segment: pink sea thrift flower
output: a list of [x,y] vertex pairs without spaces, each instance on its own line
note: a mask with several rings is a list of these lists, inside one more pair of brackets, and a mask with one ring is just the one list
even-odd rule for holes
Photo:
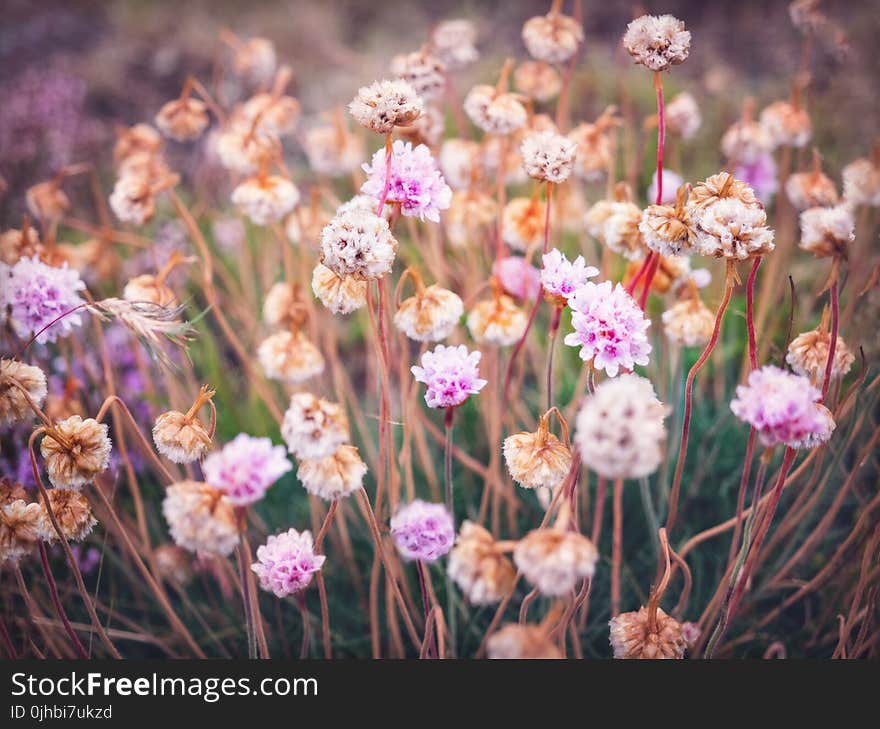
[[575,291],[586,283],[588,279],[599,274],[598,268],[587,266],[583,256],[579,256],[570,262],[562,252],[555,248],[542,256],[542,267],[540,278],[545,294],[564,304]]
[[81,324],[80,311],[61,317],[86,302],[77,293],[86,288],[78,272],[67,267],[66,262],[60,267],[48,266],[35,256],[22,258],[12,266],[0,263],[0,312],[5,313],[8,306],[10,313],[10,322],[17,336],[23,339],[27,339],[55,321],[55,323],[36,337],[38,343],[53,342],[59,337],[66,335],[73,327]]
[[434,561],[449,552],[454,543],[455,533],[452,517],[444,505],[415,500],[409,504],[400,507],[390,522],[391,533],[398,549],[405,558],[429,562]]
[[564,342],[570,346],[581,346],[580,357],[585,361],[591,361],[595,369],[604,370],[609,377],[615,377],[622,370],[632,370],[635,364],[646,365],[651,348],[646,335],[650,322],[634,300],[619,283],[614,288],[609,280],[598,284],[587,282],[572,294],[568,302],[573,311],[572,321],[575,331],[565,337]]
[[735,415],[755,428],[762,443],[768,447],[784,444],[793,448],[811,448],[828,440],[836,425],[829,410],[820,403],[822,396],[820,390],[813,386],[807,377],[792,373],[769,364],[750,373],[746,384],[737,387],[736,397],[731,403],[731,409]]
[[757,197],[767,204],[778,190],[777,166],[772,154],[766,153],[756,158],[754,162],[739,164],[734,171],[734,177],[747,183],[754,191]]
[[417,381],[426,384],[427,388],[425,399],[429,407],[436,408],[456,407],[464,403],[471,394],[478,394],[488,381],[479,377],[479,363],[482,355],[479,351],[469,352],[465,345],[447,346],[440,344],[432,351],[425,352],[421,359],[421,366],[413,366],[411,370]]
[[299,532],[292,528],[285,532],[269,536],[265,545],[258,547],[256,552],[257,562],[251,565],[251,569],[258,576],[262,589],[273,593],[280,598],[299,592],[309,585],[315,572],[319,571],[325,561],[325,556],[314,554],[312,535],[309,531]]
[[258,438],[242,433],[218,451],[210,454],[203,462],[203,472],[208,483],[225,493],[231,502],[238,506],[245,506],[260,500],[272,484],[293,467],[287,458],[284,446],[274,446],[269,438]]
[[520,256],[508,255],[494,264],[494,273],[505,292],[521,300],[534,300],[540,291],[541,286],[540,279],[540,272],[524,258]]
[[[389,189],[386,202],[400,204],[402,215],[439,222],[439,211],[449,208],[452,198],[452,190],[446,183],[428,147],[422,144],[413,148],[411,143],[398,140],[393,143]],[[386,153],[384,148],[375,152],[371,164],[364,164],[363,168],[368,176],[360,191],[380,200],[385,184],[386,176]]]

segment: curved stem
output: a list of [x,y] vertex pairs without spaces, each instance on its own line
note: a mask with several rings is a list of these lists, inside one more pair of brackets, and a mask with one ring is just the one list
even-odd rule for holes
[[56,611],[79,658],[88,660],[89,656],[72,627],[63,606],[59,596],[56,582],[52,574],[45,547],[43,541],[39,541],[38,545],[42,568],[48,584],[51,598]]

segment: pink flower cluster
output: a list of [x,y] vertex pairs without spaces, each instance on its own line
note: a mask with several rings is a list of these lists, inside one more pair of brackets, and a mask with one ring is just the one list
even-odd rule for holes
[[453,519],[444,505],[415,500],[409,504],[400,507],[390,522],[391,533],[398,549],[405,558],[429,562],[434,561],[449,552],[453,545],[455,536]]
[[746,384],[737,387],[736,397],[731,403],[731,409],[735,415],[755,428],[762,443],[769,448],[782,443],[793,448],[811,448],[828,440],[836,425],[829,410],[820,403],[821,393],[805,376],[797,375],[772,365],[767,365],[751,372]]
[[479,363],[482,355],[479,351],[469,352],[465,345],[447,346],[440,344],[432,351],[425,352],[421,358],[421,366],[413,366],[411,370],[417,381],[426,384],[427,388],[425,396],[426,403],[433,408],[446,408],[459,406],[465,402],[470,395],[478,393],[487,384],[487,380],[479,378]]
[[40,261],[38,257],[22,258],[12,266],[0,262],[0,311],[10,310],[10,322],[17,336],[23,339],[28,338],[54,322],[52,326],[41,332],[36,338],[38,343],[53,342],[60,336],[66,335],[73,327],[81,324],[80,312],[66,314],[86,302],[77,293],[86,288],[77,271],[69,268],[65,262],[62,267],[52,267]]
[[567,301],[576,289],[587,283],[588,279],[599,274],[598,269],[592,266],[587,266],[583,256],[579,256],[570,262],[562,252],[555,248],[542,256],[541,283],[546,294],[561,301]]
[[212,453],[204,460],[203,470],[207,483],[224,492],[231,502],[238,506],[245,506],[260,500],[272,484],[293,467],[287,458],[284,446],[274,446],[269,438],[256,438],[242,432],[219,451]]
[[635,301],[619,283],[614,288],[609,280],[598,284],[589,281],[576,290],[567,301],[573,312],[572,322],[575,331],[567,335],[563,341],[569,346],[581,346],[580,357],[585,361],[591,361],[595,370],[604,370],[609,377],[615,377],[622,370],[632,370],[635,364],[646,365],[651,348],[646,333],[650,323]]
[[[387,203],[400,203],[402,215],[439,222],[439,211],[449,208],[452,198],[452,191],[445,181],[427,145],[419,145],[413,148],[411,143],[397,140],[393,145]],[[375,152],[371,164],[364,164],[363,168],[368,176],[360,191],[380,200],[386,181],[386,152],[384,148]]]
[[256,552],[257,562],[251,565],[251,569],[258,577],[262,588],[273,593],[278,597],[282,598],[305,589],[310,583],[314,573],[320,570],[326,558],[322,555],[315,555],[311,533],[307,531],[300,533],[292,528],[286,532],[269,536],[266,544],[259,547]]
[[494,264],[494,273],[505,292],[521,300],[533,300],[538,296],[541,287],[540,280],[540,272],[522,256],[508,255]]

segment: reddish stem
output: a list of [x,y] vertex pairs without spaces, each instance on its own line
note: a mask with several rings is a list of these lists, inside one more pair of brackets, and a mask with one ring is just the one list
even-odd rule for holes
[[747,283],[747,297],[746,316],[748,332],[748,340],[750,368],[753,370],[757,368],[757,359],[756,336],[754,318],[754,287],[758,270],[763,258],[759,256],[754,259]]
[[51,571],[44,543],[41,540],[38,545],[43,571],[46,578],[53,604],[58,615],[61,620],[65,630],[79,658],[88,660],[89,656],[79,639],[69,621],[58,593],[56,582]]
[[543,240],[543,252],[544,254],[548,253],[549,249],[550,215],[551,217],[551,202],[553,187],[553,183],[549,182],[547,184],[545,218]]
[[386,137],[385,151],[386,151],[385,178],[383,189],[380,197],[376,215],[381,217],[383,213],[384,208],[390,188],[392,160],[393,156],[393,148],[392,135],[388,134]]
[[620,582],[622,558],[622,509],[623,479],[619,478],[614,481],[613,492],[613,530],[612,553],[611,596],[611,611],[612,617],[620,614],[621,592],[621,586]]
[[822,397],[824,401],[826,398],[830,384],[838,335],[839,319],[839,290],[836,274],[830,290],[831,312],[831,328],[828,355],[825,370],[822,391]]

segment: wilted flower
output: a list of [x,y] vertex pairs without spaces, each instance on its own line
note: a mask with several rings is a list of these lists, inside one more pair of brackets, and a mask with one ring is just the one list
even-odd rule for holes
[[272,79],[277,65],[277,57],[274,45],[270,40],[258,37],[243,40],[230,37],[226,38],[230,43],[233,53],[232,61],[235,72],[255,84],[265,83]]
[[647,379],[634,374],[626,374],[600,383],[593,394],[586,397],[577,416],[575,442],[585,463],[598,474],[609,479],[624,478],[641,478],[654,472],[660,465],[666,433],[663,422],[668,410],[657,398],[652,385]]
[[114,146],[113,155],[114,164],[118,172],[121,165],[130,158],[138,156],[152,157],[159,154],[163,144],[161,136],[157,130],[147,124],[140,123],[129,127],[122,127],[117,129],[117,139]]
[[396,126],[406,126],[417,120],[424,108],[423,102],[415,90],[408,82],[399,79],[394,81],[383,80],[375,82],[369,86],[359,88],[356,96],[349,105],[349,111],[360,124],[373,131],[382,134],[390,134]]
[[[89,535],[97,522],[92,513],[89,503],[84,494],[76,490],[55,488],[47,491],[48,501],[48,508],[45,500],[40,495],[40,504],[43,509],[50,508],[61,533],[67,541],[81,541]],[[51,542],[56,540],[58,536],[46,511],[44,512],[41,530],[43,539]]]
[[745,385],[738,385],[736,392],[736,397],[731,403],[731,409],[735,415],[756,429],[762,443],[768,447],[783,443],[791,448],[813,447],[828,440],[835,426],[831,413],[821,404],[822,394],[806,377],[787,372],[773,365],[767,365],[751,372]]
[[545,595],[562,597],[574,590],[580,580],[593,577],[598,556],[596,548],[588,538],[577,532],[564,531],[556,528],[539,528],[530,532],[517,544],[513,555],[515,564],[529,582]]
[[479,378],[479,363],[482,355],[479,351],[469,352],[464,345],[454,346],[445,346],[441,344],[436,346],[434,350],[425,352],[421,358],[421,366],[410,367],[416,381],[426,384],[425,402],[432,408],[446,408],[459,406],[465,402],[470,395],[477,394],[487,384],[486,380]]
[[261,588],[274,594],[280,598],[299,592],[309,585],[315,573],[320,570],[325,561],[325,555],[315,555],[312,536],[309,531],[300,532],[292,528],[285,532],[269,536],[265,545],[259,546],[256,552],[257,562],[251,565],[251,569],[258,576]]
[[153,439],[158,451],[167,458],[176,463],[190,463],[203,457],[211,443],[210,434],[197,415],[202,406],[209,402],[215,393],[213,389],[203,386],[190,409],[185,413],[173,410],[164,412],[157,417],[152,431]]
[[554,488],[560,484],[570,469],[572,458],[570,447],[549,431],[548,424],[549,416],[545,415],[541,418],[537,432],[521,432],[507,437],[503,443],[503,454],[511,476],[521,487],[530,489],[545,488]]
[[601,179],[606,176],[614,158],[614,145],[610,132],[618,122],[614,107],[610,107],[593,123],[580,123],[568,133],[568,137],[578,145],[574,165],[574,173],[582,179],[589,182]]
[[713,332],[715,316],[702,301],[698,296],[693,296],[676,303],[662,313],[662,318],[665,334],[673,343],[690,347],[703,346],[708,342]]
[[691,252],[694,246],[696,235],[691,217],[686,205],[687,194],[685,188],[679,187],[675,204],[650,205],[642,213],[639,228],[645,245],[652,250],[664,256],[677,256]]
[[394,316],[394,324],[408,337],[416,341],[425,342],[439,341],[449,336],[463,315],[463,302],[457,294],[436,284],[425,287],[419,275],[413,270],[412,275],[416,283],[416,293],[411,297],[401,302]]
[[313,271],[312,278],[312,289],[314,294],[324,306],[334,313],[345,315],[363,307],[366,303],[366,280],[350,274],[340,276],[322,263],[318,263]]
[[476,170],[479,164],[480,146],[476,141],[465,139],[453,138],[444,140],[440,149],[439,158],[439,163],[446,181],[455,189],[469,188],[474,180]]
[[805,109],[789,101],[778,101],[771,104],[760,113],[760,122],[767,133],[774,147],[782,146],[803,147],[808,143],[812,135],[812,128],[809,116]]
[[846,257],[849,243],[855,240],[855,223],[850,209],[845,205],[839,205],[835,207],[816,207],[805,210],[800,215],[800,224],[801,234],[800,247],[818,257]]
[[702,119],[698,105],[693,95],[688,92],[681,92],[668,102],[665,107],[665,117],[666,127],[669,133],[677,135],[684,139],[691,139],[701,126]]
[[160,577],[172,583],[179,585],[184,585],[189,582],[193,575],[192,563],[190,558],[182,547],[169,543],[157,545],[154,551],[154,557]]
[[592,266],[587,266],[583,256],[578,256],[571,262],[559,249],[554,248],[542,256],[542,266],[540,279],[544,294],[558,305],[565,305],[573,293],[591,278],[599,275],[599,270]]
[[545,203],[536,198],[516,197],[507,202],[502,213],[502,232],[504,242],[515,250],[524,251],[541,244],[543,238],[546,213]]
[[736,260],[743,260],[767,254],[775,248],[773,231],[766,225],[766,213],[760,204],[747,204],[737,197],[725,197],[701,209],[689,204],[689,212],[693,220],[696,233],[696,249],[701,255]]
[[564,343],[570,346],[580,346],[580,359],[590,362],[596,370],[605,370],[609,377],[616,377],[621,369],[630,370],[637,364],[646,365],[651,347],[646,334],[650,322],[634,300],[619,283],[614,288],[609,280],[598,284],[589,281],[576,290],[568,301],[573,312],[572,323],[575,331],[565,336]]
[[519,64],[514,72],[513,81],[517,91],[541,103],[548,102],[560,93],[562,85],[562,81],[558,71],[552,65],[539,61],[526,61]]
[[0,363],[0,426],[7,426],[28,419],[34,415],[28,397],[35,407],[40,408],[45,400],[47,393],[47,385],[46,376],[40,368],[11,359],[1,358]]
[[721,138],[721,149],[727,159],[737,164],[753,164],[758,158],[772,151],[775,146],[772,139],[764,126],[751,118],[751,103],[747,102],[746,108],[743,117],[730,126]]
[[300,383],[320,374],[324,370],[325,362],[320,350],[305,337],[300,330],[275,333],[264,339],[257,348],[257,359],[267,377],[294,384]]
[[22,499],[14,499],[0,504],[0,566],[7,562],[16,563],[32,551],[44,535],[44,513],[40,505],[36,503],[30,503]]
[[854,161],[845,166],[842,171],[844,197],[847,202],[854,205],[880,206],[880,168],[872,159],[862,158]]
[[70,207],[69,199],[60,186],[60,180],[56,178],[31,186],[26,192],[26,202],[28,210],[35,218],[44,222],[59,221]]
[[532,178],[553,183],[560,183],[565,181],[571,174],[577,150],[577,144],[566,137],[553,131],[542,131],[527,134],[523,139],[520,149],[523,160],[523,167],[528,175]]
[[652,619],[649,607],[642,607],[637,611],[619,614],[610,620],[610,641],[615,659],[682,659],[687,646],[681,624],[658,607]]
[[246,175],[254,174],[276,154],[278,142],[277,137],[261,127],[234,120],[212,138],[215,151],[222,165],[227,169],[237,174]]
[[35,227],[25,224],[21,230],[12,228],[0,234],[0,262],[11,266],[18,262],[21,258],[28,257],[42,258],[45,251],[45,247],[40,240],[39,233]]
[[231,553],[239,541],[239,537],[233,504],[222,491],[205,483],[187,480],[173,484],[168,487],[162,506],[163,515],[168,523],[170,533],[176,544],[193,552],[204,552],[221,556],[225,556]]
[[138,226],[143,225],[151,219],[155,212],[155,195],[149,179],[135,175],[130,174],[119,177],[109,198],[110,206],[116,216],[123,222]]
[[638,206],[628,200],[612,201],[603,200],[596,203],[586,214],[585,219],[587,231],[614,252],[619,253],[630,260],[641,259],[645,254],[645,247],[639,227],[642,219],[642,211]]
[[27,339],[34,335],[37,343],[53,342],[69,333],[73,327],[81,325],[81,315],[76,309],[85,303],[78,292],[86,288],[77,271],[68,268],[66,262],[60,267],[51,267],[35,257],[21,259],[11,267],[0,262],[0,312],[9,309],[11,326],[19,338]]
[[78,488],[90,482],[108,467],[111,448],[111,442],[108,436],[108,426],[90,418],[84,419],[77,414],[55,424],[47,430],[41,442],[41,454],[45,460],[46,470],[51,483],[57,488],[65,489]]
[[490,659],[561,659],[565,657],[555,643],[549,639],[547,632],[542,626],[524,625],[510,622],[488,638],[487,645],[487,654]]
[[328,501],[346,497],[363,486],[363,478],[368,468],[361,458],[356,447],[349,445],[341,445],[329,456],[313,460],[303,459],[299,465],[297,476],[307,492]]
[[440,22],[431,33],[429,46],[433,53],[451,70],[460,69],[476,61],[479,55],[474,46],[477,34],[473,23],[464,19],[453,19]]
[[502,135],[508,134],[524,126],[529,118],[525,108],[517,95],[504,91],[500,91],[495,87],[489,85],[481,84],[473,87],[464,99],[463,106],[465,112],[468,116],[479,128],[488,133]]
[[[402,215],[439,222],[439,211],[449,208],[453,193],[440,173],[428,147],[420,144],[414,148],[410,143],[397,140],[393,144],[387,202],[400,204]],[[360,191],[380,200],[386,185],[386,152],[382,148],[374,154],[371,165],[364,164],[363,168],[368,176]]]
[[348,418],[340,404],[330,402],[307,392],[293,394],[281,426],[281,433],[290,452],[298,458],[305,459],[317,459],[331,456],[338,447],[349,440]]
[[301,324],[304,318],[303,305],[299,298],[297,287],[286,282],[276,282],[268,291],[263,303],[263,321],[272,328],[290,328]]
[[254,95],[241,107],[241,117],[249,125],[278,136],[284,136],[292,134],[295,130],[300,113],[300,104],[296,99],[288,95],[264,92]]
[[360,166],[363,155],[363,140],[348,131],[340,120],[333,126],[325,125],[313,127],[306,132],[303,145],[309,165],[317,175],[338,176],[349,174]]
[[415,91],[423,100],[430,101],[435,100],[442,95],[445,88],[445,64],[426,47],[411,53],[395,55],[391,60],[390,69],[392,75],[409,83]]
[[208,482],[225,494],[231,503],[237,506],[246,506],[262,499],[269,487],[292,468],[283,446],[273,445],[269,438],[257,438],[241,432],[219,451],[209,454],[203,462],[202,469]]
[[198,138],[209,124],[209,118],[205,103],[187,95],[168,102],[162,106],[155,118],[156,125],[163,134],[179,142],[188,142]]
[[336,216],[321,232],[321,262],[340,276],[352,275],[365,279],[373,279],[380,278],[391,271],[398,246],[385,219],[369,212],[350,210]]
[[449,575],[462,591],[469,602],[474,605],[486,605],[499,602],[513,587],[515,579],[515,568],[498,547],[490,532],[472,521],[463,521],[455,545],[449,555],[447,570]]
[[[801,334],[792,340],[787,350],[786,361],[796,374],[808,376],[813,385],[818,387],[823,384],[830,346],[830,334],[827,328],[827,321],[817,328]],[[847,374],[856,358],[842,338],[838,337],[835,343],[835,351],[830,373],[831,379],[839,379]]]
[[524,335],[528,322],[528,317],[525,311],[517,305],[511,297],[496,291],[492,298],[476,303],[468,314],[466,322],[470,333],[476,342],[504,346],[508,346],[517,342]]
[[453,545],[455,534],[452,517],[444,505],[425,502],[418,499],[400,507],[391,519],[390,526],[391,534],[399,551],[404,558],[430,562],[435,561],[450,551]]
[[260,175],[243,181],[233,190],[231,198],[232,202],[257,225],[267,225],[278,222],[299,202],[300,196],[298,189],[289,179],[276,175]]
[[538,60],[550,63],[561,64],[567,61],[575,54],[580,43],[584,40],[583,28],[574,18],[561,14],[557,9],[553,9],[548,15],[532,17],[524,25],[522,31],[522,37],[527,49],[531,56]]
[[629,23],[623,39],[623,45],[636,62],[655,72],[666,70],[672,65],[680,64],[686,60],[689,54],[691,35],[685,28],[684,23],[671,15],[666,14],[660,16],[644,15]]

